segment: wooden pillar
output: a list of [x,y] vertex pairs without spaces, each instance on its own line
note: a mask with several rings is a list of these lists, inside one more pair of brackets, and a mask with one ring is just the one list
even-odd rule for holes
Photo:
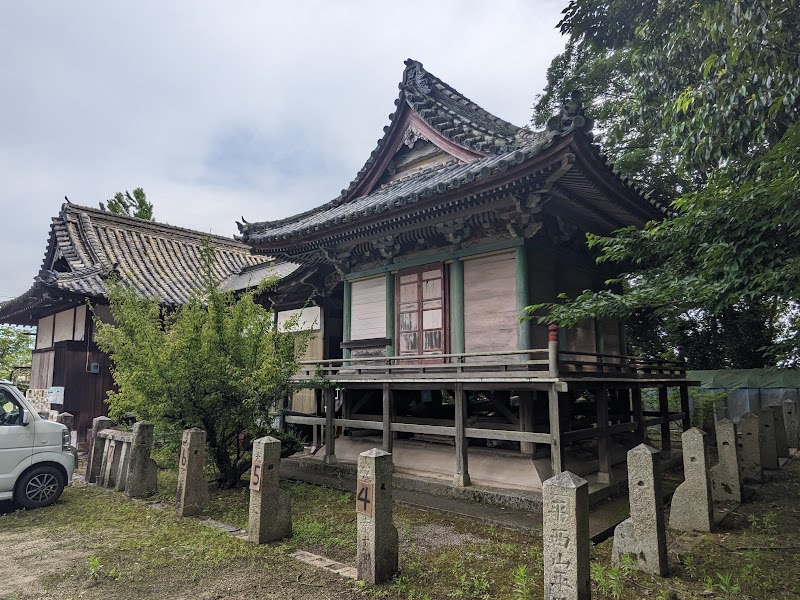
[[[518,391],[519,405],[519,423],[520,431],[525,432],[534,432],[534,401],[536,396],[536,392],[526,391]],[[531,456],[536,452],[536,445],[532,442],[520,442],[520,453]]]
[[391,430],[391,425],[394,411],[393,394],[388,383],[383,383],[383,409],[382,413],[383,421],[383,450],[387,452],[391,453],[393,448],[393,434]]
[[605,354],[604,340],[602,328],[602,321],[599,319],[594,319],[595,346],[595,352],[599,354]]
[[464,297],[464,267],[463,263],[459,258],[455,258],[450,265],[450,321],[451,353],[461,353],[465,352],[465,320]]
[[386,274],[385,284],[386,294],[386,338],[392,341],[386,347],[386,357],[394,356],[394,349],[396,344],[395,339],[395,275],[390,272]]
[[634,422],[637,423],[637,427],[635,431],[635,439],[637,443],[645,443],[646,429],[644,423],[644,419],[641,389],[637,384],[632,390],[632,410]]
[[669,419],[668,392],[667,387],[659,387],[658,391],[659,397],[660,416],[662,421],[661,426],[661,436],[662,440],[661,447],[661,454],[662,458],[669,458],[671,454],[670,424]]
[[618,326],[619,343],[620,353],[621,355],[626,356],[629,354],[627,346],[627,337],[625,323],[624,319],[620,318],[617,322]]
[[691,419],[689,402],[688,387],[685,383],[680,386],[680,402],[681,410],[684,415],[682,421],[682,427],[684,431],[686,431],[691,428]]
[[325,403],[326,416],[325,435],[325,452],[323,460],[324,464],[336,464],[337,460],[335,454],[335,426],[334,422],[335,414],[335,389],[331,388],[327,388],[323,390],[323,396]]
[[[525,308],[530,304],[529,299],[529,272],[526,248],[523,239],[523,244],[515,247],[516,289],[516,308],[518,317],[525,317]],[[518,350],[526,350],[531,348],[531,321],[528,319],[517,320],[517,346]]]
[[556,390],[555,384],[550,384],[548,390],[549,411],[550,433],[551,457],[552,473],[554,476],[565,470],[565,463],[563,443],[561,432],[560,414],[559,405],[559,394]]
[[456,470],[454,478],[454,485],[458,487],[466,487],[470,485],[470,480],[468,466],[468,444],[465,432],[467,417],[467,396],[464,391],[462,383],[456,383],[454,391],[455,409],[455,440],[456,462]]
[[602,385],[595,396],[598,436],[598,466],[597,483],[604,484],[609,484],[613,483],[612,465],[611,458],[611,442],[609,428],[609,391],[606,385]]
[[[351,295],[352,285],[349,280],[343,280],[343,341],[347,342],[351,341],[351,320],[352,302]],[[349,359],[351,355],[351,350],[346,347],[343,351],[343,359]]]

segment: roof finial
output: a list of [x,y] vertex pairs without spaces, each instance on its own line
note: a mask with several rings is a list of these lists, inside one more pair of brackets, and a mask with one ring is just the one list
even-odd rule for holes
[[401,85],[401,89],[411,86],[415,88],[424,94],[430,93],[429,81],[426,77],[427,74],[423,67],[422,63],[409,58],[405,62],[406,68],[404,72],[403,81]]
[[564,133],[564,132],[575,129],[581,129],[587,132],[591,130],[593,125],[593,119],[586,118],[582,98],[582,92],[576,89],[571,92],[569,97],[564,99],[562,106],[558,115],[554,115],[547,123],[548,131],[552,134]]

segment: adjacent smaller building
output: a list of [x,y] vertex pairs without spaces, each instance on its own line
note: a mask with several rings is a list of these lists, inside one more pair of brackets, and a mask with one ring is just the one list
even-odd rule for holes
[[214,271],[224,288],[238,290],[256,285],[266,277],[275,275],[282,277],[296,271],[298,264],[279,263],[269,257],[251,255],[249,247],[232,239],[66,203],[52,222],[42,267],[30,289],[18,297],[0,305],[0,323],[38,327],[33,355],[29,394],[44,406],[58,399],[58,409],[74,414],[79,444],[83,443],[93,418],[107,414],[106,395],[113,387],[109,358],[96,347],[90,304],[99,318],[105,321],[111,319],[106,297],[106,280],[113,275],[145,297],[157,298],[166,306],[176,307],[186,302],[201,286],[201,244],[208,239],[214,252]]

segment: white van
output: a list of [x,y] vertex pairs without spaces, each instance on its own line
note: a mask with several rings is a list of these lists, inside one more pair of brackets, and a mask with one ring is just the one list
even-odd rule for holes
[[75,466],[75,457],[70,446],[69,431],[63,424],[45,420],[29,405],[23,395],[8,381],[0,380],[0,501],[11,499],[25,508],[36,508],[50,505],[59,498],[65,486],[70,484]]

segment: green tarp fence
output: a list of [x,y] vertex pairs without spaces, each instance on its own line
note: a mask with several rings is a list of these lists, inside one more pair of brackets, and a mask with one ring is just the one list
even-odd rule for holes
[[706,388],[729,389],[751,388],[749,389],[764,388],[800,388],[800,369],[755,369],[743,370],[732,369],[728,370],[699,370],[687,372],[687,379],[701,382],[699,387]]

